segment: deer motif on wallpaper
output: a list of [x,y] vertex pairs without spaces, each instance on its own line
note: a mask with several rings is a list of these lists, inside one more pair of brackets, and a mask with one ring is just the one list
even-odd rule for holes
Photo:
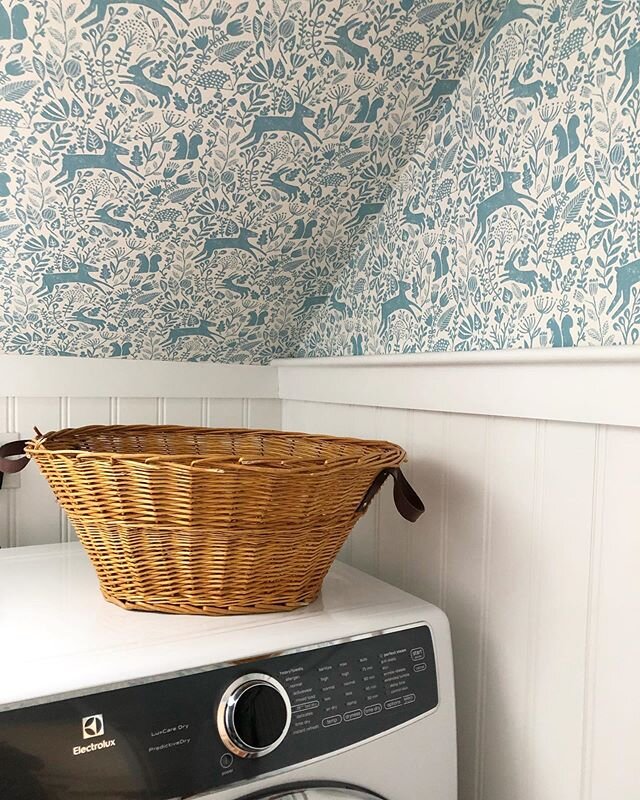
[[488,220],[501,209],[511,205],[524,211],[529,216],[533,215],[523,201],[535,203],[534,199],[522,193],[517,192],[513,187],[514,183],[521,178],[521,173],[513,171],[503,171],[501,174],[502,188],[479,203],[477,207],[477,225],[473,238],[473,242],[478,242],[486,235]]
[[[108,8],[119,5],[137,5],[155,11],[162,16],[172,29],[174,33],[177,33],[177,27],[171,16],[172,15],[176,16],[185,26],[190,23],[179,9],[164,0],[90,0],[84,11],[77,18],[78,21],[83,21],[83,27],[87,27],[95,25],[103,21],[105,18]],[[94,15],[92,19],[88,18]]]

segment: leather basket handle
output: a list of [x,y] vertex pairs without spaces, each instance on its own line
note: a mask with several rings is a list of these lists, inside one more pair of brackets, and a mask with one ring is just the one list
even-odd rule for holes
[[[0,446],[0,489],[2,485],[4,474],[11,474],[16,473],[24,469],[29,464],[29,459],[25,454],[25,447],[29,440],[17,440]],[[12,456],[23,456],[20,458],[9,458]]]
[[361,514],[365,512],[389,475],[393,476],[394,484],[393,496],[396,507],[403,518],[411,522],[416,522],[425,511],[424,504],[410,484],[399,467],[383,469],[376,477],[363,498],[356,512]]

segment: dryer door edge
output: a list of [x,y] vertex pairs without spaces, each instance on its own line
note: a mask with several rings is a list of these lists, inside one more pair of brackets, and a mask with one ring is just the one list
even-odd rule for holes
[[241,800],[387,800],[381,795],[358,786],[327,782],[325,783],[318,783],[300,784],[278,787],[267,790],[267,793],[251,794]]

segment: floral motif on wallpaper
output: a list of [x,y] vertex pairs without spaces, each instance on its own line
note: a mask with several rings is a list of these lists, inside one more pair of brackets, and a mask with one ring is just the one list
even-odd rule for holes
[[349,299],[341,320],[325,305],[307,323],[297,355],[310,355],[637,344],[640,333],[640,3],[636,0],[547,0],[541,3],[508,0],[466,70],[442,104],[436,120],[425,128],[421,142],[374,223],[361,235],[352,257],[334,277],[331,290]]
[[[262,362],[296,352],[312,317],[323,307],[322,339],[345,326],[362,305],[362,293],[355,298],[336,279],[392,192],[392,188],[457,84],[457,77],[497,16],[491,2],[472,4],[418,0],[129,0],[0,0],[0,347],[6,352],[120,357]],[[391,284],[365,280],[374,308],[387,302]],[[390,332],[402,320],[396,313]],[[416,186],[415,203],[424,201]]]

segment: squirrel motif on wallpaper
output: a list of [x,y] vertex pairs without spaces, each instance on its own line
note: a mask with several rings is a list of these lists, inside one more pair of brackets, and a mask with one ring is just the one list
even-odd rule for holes
[[25,26],[25,22],[29,16],[29,10],[21,3],[13,6],[10,15],[6,10],[4,2],[0,2],[0,40],[23,40],[27,38],[27,31]]

